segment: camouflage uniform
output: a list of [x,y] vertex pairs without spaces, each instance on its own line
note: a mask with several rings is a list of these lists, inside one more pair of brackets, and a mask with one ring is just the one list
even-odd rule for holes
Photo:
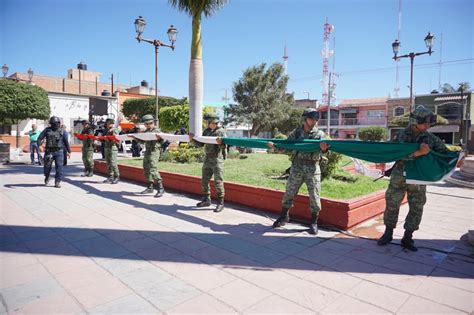
[[[162,140],[157,141],[144,141],[146,150],[144,156],[143,163],[144,175],[148,182],[161,182],[162,179],[158,170],[158,164],[160,157],[160,152]],[[144,132],[158,133],[161,131],[157,128],[148,129]]]
[[[225,145],[213,144],[204,144],[194,141],[193,141],[196,146],[204,146],[205,156],[202,168],[202,176],[201,181],[203,198],[202,201],[197,204],[197,207],[206,207],[211,205],[210,193],[211,195],[210,186],[210,180],[214,174],[214,182],[217,193],[218,201],[214,212],[221,212],[224,208],[224,197],[225,193],[224,188],[224,161],[226,152],[225,149]],[[204,118],[208,123],[209,127],[203,131],[203,136],[216,137],[221,138],[226,137],[225,130],[217,125],[219,121],[216,114],[211,113],[206,115]],[[215,123],[217,127],[214,129],[209,128],[211,123]]]
[[[165,191],[162,183],[162,179],[158,170],[158,164],[163,140],[141,141],[137,139],[137,142],[145,144],[145,149],[146,149],[144,157],[143,162],[144,175],[148,182],[148,187],[140,193],[143,194],[154,193],[154,187],[155,180],[157,185],[157,193],[154,197],[160,197],[164,195]],[[153,116],[148,114],[142,117],[142,122],[147,123],[153,123],[155,120]],[[148,126],[145,132],[154,133],[158,133],[160,132],[159,128]]]
[[[105,157],[107,165],[108,170],[109,182],[118,181],[119,175],[119,171],[117,163],[117,158],[119,143],[115,141],[111,140],[105,140]],[[118,135],[119,131],[113,127],[105,131],[105,136]]]
[[[205,157],[202,168],[202,178],[201,182],[203,196],[209,198],[210,196],[210,181],[213,175],[218,199],[223,200],[225,195],[224,186],[224,155],[223,157],[224,146],[215,144],[204,144]],[[219,127],[214,130],[208,128],[203,131],[203,136],[217,137],[221,138],[225,137],[225,130]]]
[[[414,243],[412,235],[414,231],[418,230],[422,218],[423,208],[426,201],[426,186],[417,184],[407,184],[406,182],[404,161],[416,158],[414,153],[405,159],[397,162],[393,168],[390,177],[390,183],[385,195],[386,201],[386,208],[384,214],[384,223],[386,227],[384,234],[378,241],[378,245],[386,245],[392,241],[393,237],[393,231],[397,224],[400,205],[406,193],[408,199],[409,209],[404,226],[405,232],[401,242],[401,246],[412,251],[418,250]],[[418,125],[433,125],[436,121],[436,116],[429,110],[422,106],[418,106],[410,115],[410,121],[408,127],[400,131],[393,141],[405,143],[412,143],[427,144],[430,150],[441,153],[445,153],[449,151],[444,144],[439,138],[427,131],[423,132],[415,132]]]
[[[293,205],[293,201],[294,197],[298,192],[302,184],[306,183],[308,190],[310,201],[310,209],[313,216],[317,217],[321,208],[320,196],[321,180],[321,172],[319,164],[320,156],[320,152],[301,152],[295,151],[292,156],[292,163],[290,173],[282,203],[282,207],[285,209],[290,209]],[[291,132],[287,139],[292,140],[314,139],[318,140],[327,138],[326,137],[325,133],[317,128],[317,125],[308,133],[304,131],[304,127],[300,126]]]
[[[321,156],[321,151],[313,152],[307,152],[293,151],[291,157],[292,163],[290,173],[282,203],[282,211],[279,217],[273,224],[274,228],[284,226],[289,220],[289,210],[293,205],[293,201],[294,197],[298,192],[303,182],[307,185],[310,201],[311,220],[309,227],[309,233],[314,235],[318,234],[317,220],[321,206],[320,198],[321,178],[321,172],[319,164]],[[319,112],[313,108],[308,108],[303,111],[304,124],[293,130],[289,135],[287,139],[293,141],[297,140],[312,139],[319,140],[327,138],[325,133],[318,129],[316,123],[319,118]],[[313,125],[313,129],[308,132],[305,131],[305,126],[309,127]]]
[[[405,221],[404,228],[411,231],[418,230],[421,220],[423,211],[423,207],[426,202],[426,185],[411,184],[407,184],[404,172],[404,161],[399,161],[394,168],[391,174],[389,187],[386,192],[386,208],[384,214],[384,224],[390,228],[395,228],[398,220],[399,209],[406,192],[408,197],[409,211]],[[393,141],[407,143],[425,143],[429,145],[430,149],[436,152],[443,153],[447,152],[448,150],[442,141],[430,132],[426,132],[414,134],[410,126],[405,129],[401,130]]]
[[[82,140],[82,160],[85,168],[85,172],[84,176],[89,176],[87,177],[93,176],[93,166],[94,140],[92,139],[86,139]],[[81,133],[83,135],[94,135],[94,129],[89,125],[89,126],[84,128]]]

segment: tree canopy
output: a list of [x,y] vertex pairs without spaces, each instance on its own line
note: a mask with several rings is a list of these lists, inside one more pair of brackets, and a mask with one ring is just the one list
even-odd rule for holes
[[367,127],[359,129],[358,134],[359,139],[365,141],[382,141],[386,139],[387,137],[387,130],[385,127],[379,126],[369,126],[371,127]]
[[47,119],[51,113],[48,96],[46,91],[40,87],[11,80],[5,79],[0,79],[0,119],[5,123],[13,123],[21,120],[30,119]]
[[229,122],[248,123],[252,125],[250,135],[257,135],[261,131],[271,131],[275,126],[289,118],[289,112],[294,102],[293,95],[286,93],[288,78],[284,73],[283,65],[279,63],[274,63],[269,67],[264,63],[259,65],[250,67],[244,71],[243,75],[238,81],[233,83],[233,97],[237,104],[231,104],[225,108]]
[[441,87],[441,92],[444,93],[450,93],[461,92],[461,91],[463,88],[465,93],[466,92],[470,90],[470,83],[465,81],[460,83],[458,88],[456,89],[450,84],[448,83],[444,83]]
[[[123,104],[122,109],[122,113],[129,119],[136,122],[140,120],[143,115],[150,114],[155,115],[155,97],[149,97],[151,98],[135,99],[127,99]],[[187,98],[176,99],[172,97],[160,96],[159,101],[160,114],[162,109],[171,106],[187,106],[188,102]]]
[[[409,123],[409,119],[410,113],[407,113],[402,116],[396,117],[390,120],[389,123],[389,127],[407,127]],[[437,118],[436,125],[446,125],[449,121],[440,115],[437,115]]]

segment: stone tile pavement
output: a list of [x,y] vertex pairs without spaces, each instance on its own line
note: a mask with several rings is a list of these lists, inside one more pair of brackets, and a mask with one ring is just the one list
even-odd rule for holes
[[[317,238],[307,234],[303,226],[291,224],[284,229],[274,230],[270,228],[273,218],[263,213],[231,204],[221,213],[215,214],[209,209],[198,209],[194,207],[198,197],[169,191],[163,198],[136,195],[143,187],[125,181],[116,185],[102,184],[103,177],[82,178],[78,154],[73,154],[62,188],[44,187],[40,167],[18,163],[0,166],[0,314],[215,314],[220,313],[271,314],[416,313],[472,313],[474,309],[474,250],[459,239],[473,224],[473,191],[444,184],[429,187],[428,201],[420,230],[415,233],[416,244],[421,247],[418,253],[405,252],[396,244],[378,248],[374,241],[325,230]],[[350,231],[362,237],[378,237],[383,229],[380,216]],[[400,225],[396,232],[397,242],[404,232]],[[408,208],[404,206],[399,217],[402,222]]]

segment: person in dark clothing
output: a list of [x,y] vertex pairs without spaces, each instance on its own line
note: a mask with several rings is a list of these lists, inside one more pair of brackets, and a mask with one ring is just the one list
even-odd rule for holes
[[[141,155],[142,148],[140,143],[133,139],[131,142],[131,147],[132,157],[140,157]],[[134,128],[130,129],[130,132],[128,133],[133,134],[141,132],[139,128],[135,126]]]
[[[102,120],[98,122],[98,127],[96,130],[94,135],[97,136],[101,136],[105,135],[106,130],[105,129],[105,122]],[[100,152],[102,156],[102,159],[105,159],[105,146],[104,142],[101,142],[100,147]]]
[[45,185],[48,185],[50,178],[50,173],[52,168],[53,160],[55,163],[55,188],[60,188],[61,187],[60,183],[62,178],[62,171],[64,160],[64,152],[67,152],[67,158],[70,158],[71,151],[67,136],[64,131],[60,127],[60,119],[56,116],[52,116],[50,119],[50,126],[43,131],[38,138],[38,143],[41,144],[44,140],[46,141],[44,159],[44,174],[45,178],[44,181]]

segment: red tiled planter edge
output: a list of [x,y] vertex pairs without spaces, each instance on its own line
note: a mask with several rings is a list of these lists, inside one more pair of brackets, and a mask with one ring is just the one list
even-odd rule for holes
[[[338,200],[326,198],[321,198],[322,208],[319,218],[319,223],[330,225],[346,230],[383,212],[385,205],[385,195],[383,190],[360,197],[347,200]],[[225,182],[226,200],[227,201],[272,213],[279,214],[281,210],[281,204],[283,192],[278,190],[228,182]],[[160,171],[163,181],[164,186],[171,189],[196,194],[201,194],[201,178],[196,176],[186,175],[168,172]],[[294,201],[294,206],[290,212],[290,216],[295,219],[306,221],[310,221],[309,202],[309,197],[304,195],[298,195]],[[142,183],[146,183],[142,168],[124,165],[119,165],[120,174],[120,178]],[[106,174],[107,170],[104,160],[94,160],[94,171],[102,174]],[[215,190],[212,184],[211,188],[212,196],[215,197]]]

